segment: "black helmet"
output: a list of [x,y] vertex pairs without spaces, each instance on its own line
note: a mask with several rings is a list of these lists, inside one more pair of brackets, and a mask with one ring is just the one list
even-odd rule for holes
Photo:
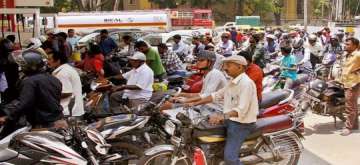
[[20,51],[15,51],[12,53],[12,57],[16,63],[20,66],[22,71],[26,74],[34,74],[44,70],[45,63],[44,62],[41,55],[38,51],[32,50],[23,50],[25,51],[18,50]]

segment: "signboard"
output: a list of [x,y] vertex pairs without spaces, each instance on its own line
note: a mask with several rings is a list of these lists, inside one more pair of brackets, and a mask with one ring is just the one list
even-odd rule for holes
[[15,5],[21,7],[19,6],[28,7],[50,7],[54,6],[54,0],[15,0]]
[[93,28],[95,29],[112,28],[130,29],[137,28],[154,28],[158,30],[167,30],[168,27],[170,27],[168,14],[164,13],[140,13],[135,12],[131,13],[90,13],[58,14],[56,17],[56,22],[57,28],[62,29],[71,29],[69,28],[78,29],[82,29]]
[[260,26],[260,16],[236,16],[235,21],[237,26],[238,25],[245,25],[256,26]]

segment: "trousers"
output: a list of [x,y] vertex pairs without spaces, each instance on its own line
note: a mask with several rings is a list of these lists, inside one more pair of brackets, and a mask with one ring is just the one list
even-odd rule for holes
[[345,106],[346,118],[345,127],[348,129],[358,129],[358,103],[357,105],[358,98],[360,94],[360,84],[357,84],[357,85],[351,88],[349,88],[345,89]]
[[241,123],[230,120],[225,120],[225,124],[227,132],[226,142],[224,152],[224,160],[226,165],[242,165],[242,164],[239,159],[240,150],[243,143],[247,137],[255,128],[255,123]]

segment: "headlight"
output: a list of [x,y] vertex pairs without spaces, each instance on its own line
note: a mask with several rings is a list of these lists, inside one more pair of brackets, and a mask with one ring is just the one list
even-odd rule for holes
[[175,131],[176,125],[172,122],[169,120],[168,119],[165,123],[164,128],[167,133],[171,135],[173,135]]

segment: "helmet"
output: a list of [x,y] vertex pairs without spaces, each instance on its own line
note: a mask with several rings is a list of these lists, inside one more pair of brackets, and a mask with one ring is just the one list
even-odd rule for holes
[[200,52],[197,56],[198,59],[205,59],[211,61],[216,61],[216,57],[215,52],[206,50],[204,50]]
[[304,39],[299,38],[295,38],[297,39],[294,39],[292,43],[292,47],[295,49],[297,49],[303,46],[304,41],[302,40]]
[[27,40],[26,39],[25,44],[29,46],[26,47],[32,49],[36,49],[40,47],[41,47],[42,43],[41,43],[40,39],[36,38],[31,38]]
[[40,53],[39,52],[34,50],[27,49],[23,51],[19,50],[12,53],[12,57],[15,62],[20,66],[22,71],[26,74],[32,74],[37,73],[43,70],[45,64]]
[[309,42],[311,40],[312,41],[316,41],[317,40],[317,36],[313,34],[310,34],[308,37]]
[[0,39],[0,51],[5,53],[9,53],[12,52],[13,48],[12,49],[13,45],[10,40],[6,39],[2,39],[1,41]]

